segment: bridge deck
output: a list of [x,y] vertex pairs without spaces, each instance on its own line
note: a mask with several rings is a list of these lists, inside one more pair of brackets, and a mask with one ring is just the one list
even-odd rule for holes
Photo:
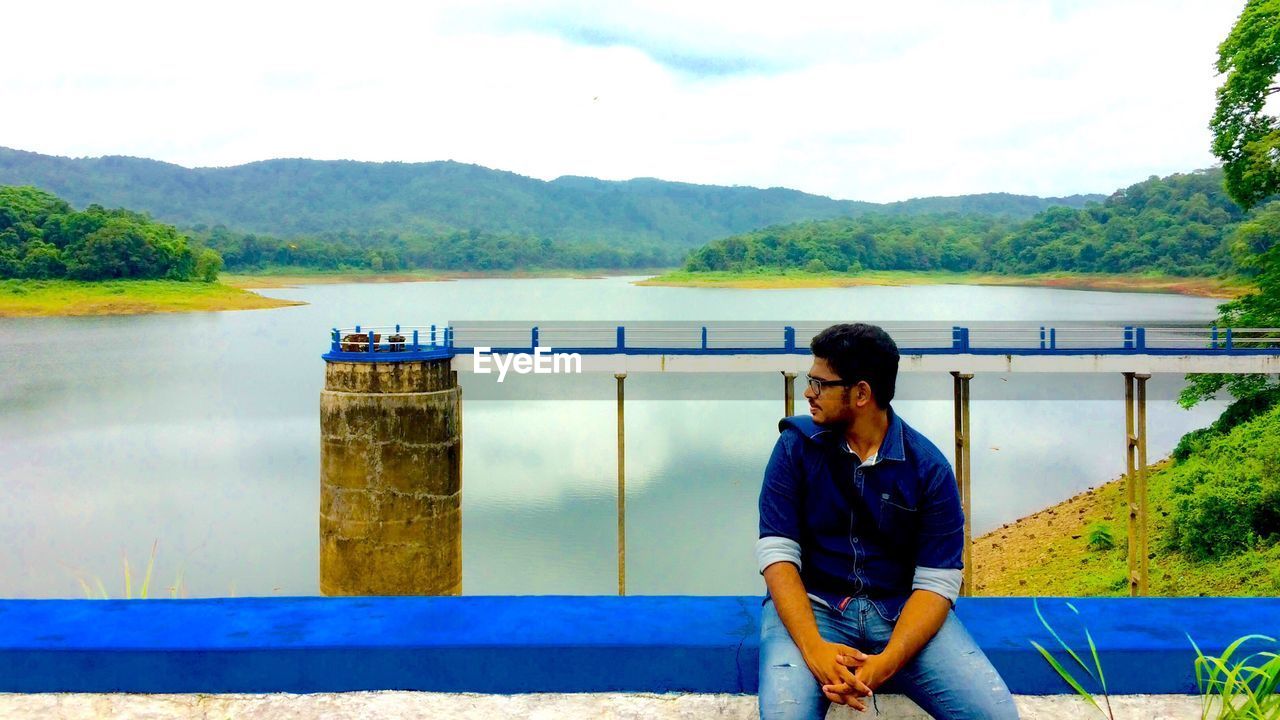
[[[451,358],[454,370],[475,373],[477,353],[571,353],[581,356],[581,372],[803,372],[809,367],[809,341],[830,323],[691,322],[583,323],[542,324],[506,322],[474,322],[421,326],[360,327],[331,331],[329,352],[323,357],[331,361],[382,362]],[[1085,373],[1090,372],[1215,373],[1280,373],[1280,328],[1232,328],[1167,322],[1159,324],[1058,323],[1051,325],[1020,323],[987,323],[962,326],[927,323],[885,324],[902,354],[901,372]]]

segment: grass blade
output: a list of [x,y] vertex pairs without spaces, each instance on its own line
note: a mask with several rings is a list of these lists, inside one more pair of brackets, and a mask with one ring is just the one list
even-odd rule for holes
[[132,594],[131,575],[130,568],[127,556],[122,553],[122,557],[124,569],[125,593],[125,599],[128,600],[132,599]]
[[1101,708],[1091,694],[1084,689],[1080,684],[1061,664],[1057,659],[1042,646],[1038,643],[1034,641],[1029,641],[1040,653],[1051,666],[1080,696],[1084,698],[1096,709],[1101,713],[1103,712]]
[[148,596],[149,588],[151,581],[156,555],[158,543],[158,538],[153,542],[153,546],[147,566],[140,594],[140,599],[146,599]]
[[1092,679],[1093,675],[1092,672],[1079,656],[1065,643],[1054,629],[1050,625],[1044,617],[1038,605],[1038,599],[1033,599],[1033,606],[1038,617],[1042,624],[1059,644],[1080,666]]

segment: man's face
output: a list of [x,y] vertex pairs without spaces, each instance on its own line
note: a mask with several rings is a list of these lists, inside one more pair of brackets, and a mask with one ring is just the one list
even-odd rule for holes
[[[852,422],[856,414],[863,411],[873,403],[868,383],[863,381],[854,386],[828,386],[816,393],[812,387],[807,387],[803,394],[808,401],[810,412],[815,421],[820,424],[847,424]],[[807,375],[813,378],[829,381],[843,381],[825,359],[815,357]]]

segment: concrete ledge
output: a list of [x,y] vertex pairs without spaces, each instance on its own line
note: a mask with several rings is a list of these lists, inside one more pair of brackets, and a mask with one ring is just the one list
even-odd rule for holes
[[[574,597],[457,597],[279,598],[119,601],[59,600],[0,600],[0,692],[303,693],[378,690],[505,693],[651,692],[754,693],[757,688],[759,597]],[[1194,694],[1193,652],[1185,632],[1211,655],[1242,635],[1267,631],[1280,614],[1280,599],[1195,598],[1127,599],[1071,599],[1080,612],[1078,620],[1059,599],[1040,600],[1041,608],[1065,640],[1082,653],[1086,651],[1080,621],[1088,627],[1098,646],[1113,694]],[[957,605],[958,614],[1017,695],[1067,694],[1071,692],[1029,644],[1030,638],[1054,647],[1027,598],[965,598]]]
[[[163,720],[170,718],[217,718],[223,720],[366,720],[370,718],[447,718],[451,720],[480,720],[518,718],[593,718],[599,720],[759,720],[755,695],[701,694],[603,694],[599,693],[498,695],[379,691],[372,692],[289,694],[149,695],[127,694],[61,694],[0,695],[0,716],[8,720],[95,720],[106,717]],[[1197,696],[1111,696],[1111,705],[1118,718],[1141,718],[1145,720],[1183,720],[1201,716],[1201,699]],[[1099,717],[1079,696],[1014,696],[1021,720],[1075,720]],[[903,696],[878,696],[879,717],[900,720],[930,720],[930,716]],[[860,714],[850,708],[834,706],[825,720],[850,720],[877,716],[873,713]]]

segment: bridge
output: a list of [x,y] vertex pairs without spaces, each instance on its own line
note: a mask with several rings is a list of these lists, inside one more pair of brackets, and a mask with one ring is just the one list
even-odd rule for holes
[[[693,322],[636,322],[622,325],[600,322],[545,324],[509,322],[457,322],[437,325],[333,328],[325,360],[351,362],[385,362],[450,359],[453,371],[473,372],[476,349],[499,354],[543,351],[581,355],[581,372],[803,372],[809,367],[809,341],[831,323]],[[1280,373],[1280,329],[1216,327],[1199,324],[983,323],[963,326],[928,323],[888,323],[881,326],[895,339],[901,354],[900,372],[1055,372]]]
[[[784,415],[795,415],[795,380],[810,367],[809,342],[830,322],[653,322],[618,324],[600,322],[525,323],[515,322],[456,322],[436,325],[333,328],[328,339],[326,392],[322,395],[322,498],[351,493],[353,473],[364,482],[391,469],[422,462],[419,439],[408,445],[396,434],[421,423],[432,431],[416,434],[442,449],[461,445],[461,395],[455,375],[480,372],[483,356],[523,355],[528,373],[530,355],[576,356],[573,372],[614,374],[617,384],[618,592],[625,595],[625,381],[629,373],[782,373]],[[970,381],[976,373],[1115,373],[1123,377],[1130,595],[1146,595],[1148,582],[1146,384],[1152,373],[1280,374],[1280,328],[1242,328],[1172,322],[1115,324],[1079,322],[1044,324],[986,322],[966,325],[927,323],[884,323],[900,350],[900,372],[946,372],[954,376],[954,467],[965,516],[965,594],[972,588]],[[454,478],[446,487],[451,503],[460,503],[461,456],[440,450],[432,474]],[[352,522],[362,531],[381,518],[334,515],[331,530],[338,538]],[[451,570],[448,579],[418,589],[424,594],[442,594],[460,586],[460,571]],[[358,448],[395,446],[403,445],[404,457],[373,456]],[[351,579],[335,548],[329,576]],[[436,541],[461,545],[451,520]],[[388,476],[364,487],[370,492],[380,483],[399,489],[406,479]],[[398,373],[393,369],[406,363],[421,365],[421,371]],[[357,594],[380,594],[358,583],[347,587]],[[422,395],[423,402],[405,407],[406,397]],[[394,419],[370,422],[381,413],[393,413]],[[353,446],[351,427],[364,427]],[[325,588],[326,562],[322,551],[322,584]],[[367,549],[351,556],[367,558]],[[391,564],[413,562],[402,557]]]

